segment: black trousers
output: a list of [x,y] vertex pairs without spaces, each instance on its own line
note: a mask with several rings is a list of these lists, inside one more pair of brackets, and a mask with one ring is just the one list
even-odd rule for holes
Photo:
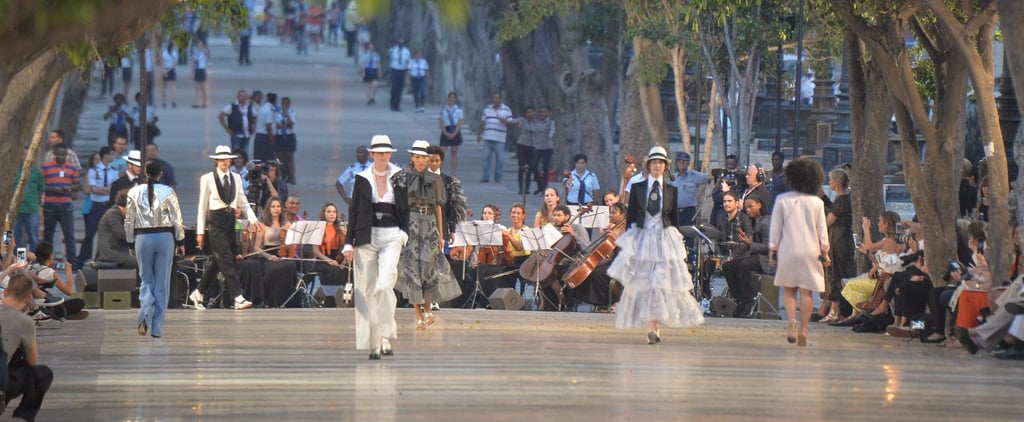
[[722,270],[729,288],[730,296],[740,304],[752,302],[756,295],[759,289],[754,287],[754,283],[757,281],[753,276],[753,271],[760,271],[760,258],[756,255],[750,255],[732,259],[722,264]]
[[9,402],[18,396],[23,396],[19,405],[14,411],[12,416],[24,419],[28,421],[33,421],[41,407],[45,395],[53,381],[53,372],[49,367],[42,365],[30,366],[21,354],[19,350],[8,365],[9,379],[8,386],[6,390],[6,400]]
[[222,296],[222,302],[233,306],[233,298],[244,294],[239,286],[239,282],[236,263],[236,256],[238,249],[235,231],[235,218],[233,209],[228,208],[223,210],[211,211],[207,223],[207,232],[205,238],[209,245],[213,257],[199,286],[200,292],[204,294],[209,290],[209,285],[219,272],[224,279],[226,298]]
[[390,107],[392,111],[399,111],[400,109],[405,80],[406,70],[404,69],[391,69],[390,74]]
[[238,63],[241,65],[246,64],[250,64],[250,55],[251,35],[243,35],[239,37],[239,50]]

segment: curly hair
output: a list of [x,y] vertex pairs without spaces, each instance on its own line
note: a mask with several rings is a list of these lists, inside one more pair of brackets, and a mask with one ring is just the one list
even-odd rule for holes
[[800,157],[793,160],[784,167],[784,180],[786,185],[798,192],[811,195],[818,195],[824,180],[823,169],[821,165],[816,161],[807,157]]

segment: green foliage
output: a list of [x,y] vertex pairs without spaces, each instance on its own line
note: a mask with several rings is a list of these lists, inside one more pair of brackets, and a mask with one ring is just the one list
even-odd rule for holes
[[915,45],[910,50],[912,61],[912,71],[919,94],[926,103],[932,101],[936,98],[938,90],[936,69],[933,61],[928,59],[920,45]]
[[664,49],[654,48],[647,48],[640,51],[635,58],[635,63],[637,75],[640,81],[647,83],[658,83],[664,80],[667,76],[667,67],[669,64],[669,58]]
[[[450,28],[457,29],[464,28],[466,23],[469,20],[471,4],[470,0],[429,0],[437,6],[440,15],[444,24]],[[356,0],[360,15],[367,20],[372,20],[378,17],[385,16],[390,12],[391,4],[391,0]]]
[[498,29],[497,38],[498,42],[505,42],[517,38],[524,37],[538,27],[541,21],[552,16],[565,14],[571,8],[581,6],[587,0],[522,0],[510,4],[510,9],[503,12],[502,17],[495,23]]
[[618,42],[621,38],[621,34],[617,29],[624,27],[626,17],[624,9],[619,4],[611,2],[599,2],[583,6],[578,17],[569,28],[574,32],[574,38],[570,41],[574,45],[578,45],[584,42],[589,41],[595,44],[604,44]]
[[179,2],[163,13],[161,20],[161,25],[166,37],[171,40],[177,45],[189,45],[192,35],[184,25],[182,18],[187,9],[193,9],[205,26],[209,28],[211,22],[222,28],[233,37],[241,30],[249,25],[250,12],[243,0],[185,0]]

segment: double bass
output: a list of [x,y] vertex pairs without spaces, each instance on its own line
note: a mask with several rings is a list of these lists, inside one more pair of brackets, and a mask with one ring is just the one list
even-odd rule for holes
[[[626,222],[625,217],[593,242],[582,252],[581,257],[570,267],[562,278],[563,282],[574,288],[580,285],[587,279],[597,266],[610,259],[616,246],[614,238],[608,235]],[[624,160],[626,164],[619,195],[621,199],[625,194],[625,188],[635,172],[635,157],[628,153]]]
[[[540,283],[542,287],[548,287],[553,283],[558,281],[557,272],[558,265],[563,258],[575,254],[579,248],[574,236],[565,234],[551,248],[533,254],[520,266],[519,273],[522,278],[531,282]],[[571,225],[582,215],[590,212],[593,207],[592,203],[580,208],[577,214],[570,219],[566,224]]]

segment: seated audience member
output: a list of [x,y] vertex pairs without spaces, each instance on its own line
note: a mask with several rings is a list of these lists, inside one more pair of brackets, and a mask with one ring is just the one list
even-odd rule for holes
[[913,319],[924,318],[932,288],[932,282],[927,272],[927,268],[924,261],[924,253],[920,250],[908,256],[914,259],[913,264],[905,270],[895,273],[892,278],[883,299],[883,304],[893,303],[894,324],[887,328],[887,334],[897,337],[908,337],[913,336],[908,323]]
[[950,331],[947,326],[947,315],[949,311],[948,307],[953,294],[955,290],[963,280],[965,270],[963,265],[959,262],[955,260],[949,263],[942,277],[946,284],[945,286],[937,287],[932,288],[929,294],[929,301],[928,306],[931,325],[923,335],[925,336],[921,341],[925,343],[941,343],[947,341],[947,335]]
[[39,352],[37,347],[35,321],[24,312],[31,307],[33,296],[33,281],[25,275],[15,274],[10,279],[3,299],[0,303],[0,325],[3,331],[3,349],[7,352],[8,378],[7,387],[5,391],[7,401],[22,395],[20,403],[11,416],[29,421],[33,421],[41,407],[45,394],[52,384],[53,378],[53,371],[46,366],[38,364]]
[[98,229],[97,251],[95,261],[100,262],[111,262],[116,264],[118,268],[127,268],[134,269],[138,267],[137,259],[130,254],[124,228],[127,191],[121,191],[115,200],[115,205],[107,210],[101,218]]
[[43,241],[37,247],[35,253],[37,261],[28,268],[28,274],[38,286],[34,294],[36,298],[36,304],[42,312],[54,318],[61,319],[67,318],[76,320],[83,319],[88,316],[88,311],[83,311],[85,304],[83,299],[69,297],[74,290],[72,284],[73,279],[71,266],[65,264],[65,278],[61,279],[53,268],[55,262],[53,246]]

